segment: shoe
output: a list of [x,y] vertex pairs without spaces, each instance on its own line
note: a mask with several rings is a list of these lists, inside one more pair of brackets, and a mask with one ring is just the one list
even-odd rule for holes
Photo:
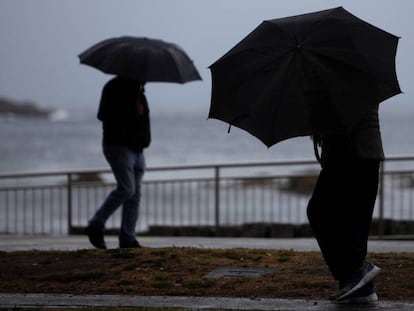
[[107,248],[104,240],[104,233],[103,229],[97,227],[93,225],[89,224],[86,229],[85,231],[88,236],[90,243],[95,247],[99,249],[105,249]]
[[376,292],[374,287],[373,282],[370,282],[352,294],[345,298],[341,300],[336,300],[337,303],[342,304],[373,304],[378,303],[378,296]]
[[334,300],[339,301],[349,297],[354,293],[369,283],[372,282],[379,273],[381,269],[373,264],[369,262],[365,262],[363,266],[359,269],[353,273],[351,275],[346,281],[344,286],[339,292],[332,296]]
[[128,243],[122,242],[120,242],[120,248],[142,248],[142,247],[137,240],[133,240],[132,242],[126,242]]

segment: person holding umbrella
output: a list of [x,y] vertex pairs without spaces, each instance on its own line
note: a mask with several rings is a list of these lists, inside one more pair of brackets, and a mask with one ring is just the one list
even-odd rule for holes
[[[378,105],[372,106],[350,132],[342,125],[340,119],[332,109],[331,99],[322,82],[314,72],[307,72],[313,76],[305,81],[313,81],[304,87],[311,109],[311,120],[314,130],[313,141],[315,146],[316,156],[320,163],[322,168],[313,193],[308,203],[307,212],[309,222],[319,245],[324,258],[333,276],[339,285],[339,291],[329,299],[342,303],[374,303],[378,300],[373,281],[381,269],[366,260],[369,231],[378,188],[380,163],[384,158],[378,115]],[[323,150],[320,157],[318,151],[318,145]]]
[[101,206],[90,220],[86,231],[92,245],[98,248],[105,249],[106,245],[104,241],[104,226],[108,218],[122,205],[122,218],[119,236],[119,248],[134,248],[141,247],[136,238],[135,229],[138,217],[138,212],[141,194],[141,183],[145,168],[145,159],[143,150],[149,146],[151,141],[149,110],[144,91],[144,83],[139,80],[118,76],[109,81],[103,88],[98,114],[98,119],[102,122],[103,130],[103,153],[111,168],[117,184],[116,189],[111,192]]
[[339,292],[331,296],[331,300],[341,303],[370,303],[378,300],[373,281],[381,269],[366,260],[368,236],[378,187],[378,174],[380,162],[384,157],[378,119],[378,105],[386,99],[401,93],[395,69],[395,58],[399,37],[385,31],[360,19],[341,7],[264,21],[232,48],[210,66],[212,78],[212,91],[209,117],[218,119],[245,130],[259,139],[268,147],[287,139],[300,136],[313,136],[316,152],[320,144],[322,150],[321,159],[322,169],[307,209],[309,221],[328,266],[339,285]]
[[141,246],[136,239],[135,229],[138,218],[138,212],[141,194],[141,183],[145,168],[145,160],[143,150],[149,146],[151,141],[149,110],[144,91],[144,83],[149,82],[172,82],[181,84],[196,80],[202,80],[192,61],[182,48],[175,44],[161,40],[144,37],[123,36],[106,39],[93,45],[79,55],[80,63],[100,70],[105,73],[118,75],[104,86],[99,107],[98,118],[103,124],[103,151],[115,177],[117,185],[90,220],[86,232],[92,245],[98,248],[105,249],[104,232],[105,223],[115,210],[122,205],[122,218],[119,236],[119,248],[137,248]]

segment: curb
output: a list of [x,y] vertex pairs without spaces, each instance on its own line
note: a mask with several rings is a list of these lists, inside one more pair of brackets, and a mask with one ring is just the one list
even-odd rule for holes
[[[195,310],[201,309],[208,310],[274,310],[297,311],[309,311],[314,310],[323,311],[344,310],[349,311],[366,309],[366,306],[356,305],[341,305],[327,301],[315,300],[291,299],[263,298],[239,298],[217,297],[197,297],[175,296],[141,296],[119,295],[79,295],[57,294],[0,294],[0,308],[19,308],[48,307],[86,308],[107,307],[120,308],[131,307],[154,308],[175,308]],[[370,305],[368,310],[387,310],[408,311],[414,309],[414,302],[398,301],[386,301],[386,300],[374,305]]]

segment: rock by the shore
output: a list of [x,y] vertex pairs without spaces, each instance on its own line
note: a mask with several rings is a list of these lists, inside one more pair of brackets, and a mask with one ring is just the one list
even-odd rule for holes
[[0,98],[0,115],[6,116],[21,117],[49,117],[53,113],[53,109],[40,108],[36,104],[29,102],[17,102],[4,98]]

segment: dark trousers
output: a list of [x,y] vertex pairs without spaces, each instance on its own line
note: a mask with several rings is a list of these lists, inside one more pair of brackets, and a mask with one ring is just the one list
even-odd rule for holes
[[334,278],[342,283],[350,273],[362,266],[367,254],[367,245],[370,226],[378,188],[380,160],[357,159],[353,157],[329,159],[329,156],[324,163],[312,196],[309,202],[307,212],[309,221],[324,258]]

